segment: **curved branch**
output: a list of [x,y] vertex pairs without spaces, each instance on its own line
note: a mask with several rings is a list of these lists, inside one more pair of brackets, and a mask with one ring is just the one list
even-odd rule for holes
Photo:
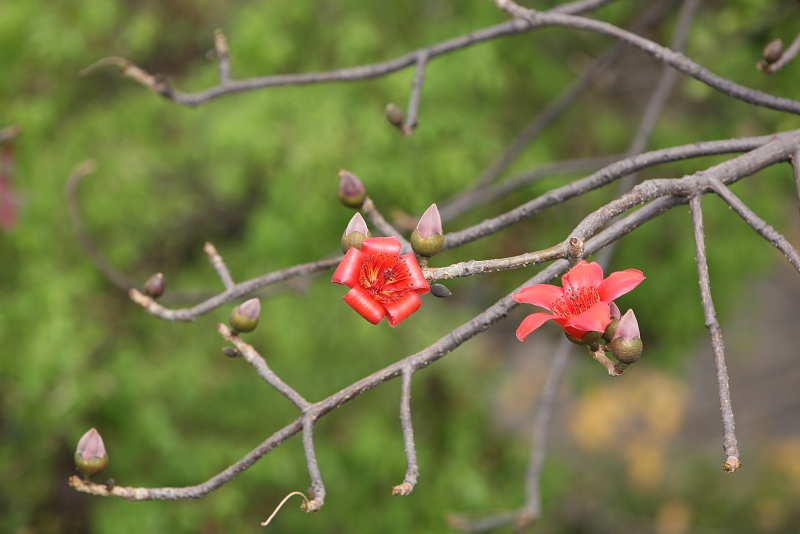
[[493,0],[496,5],[511,15],[527,22],[536,27],[562,26],[609,36],[635,47],[651,55],[657,60],[667,64],[681,72],[727,95],[754,105],[796,114],[800,114],[800,101],[774,96],[767,93],[740,85],[715,74],[679,53],[611,24],[578,16],[549,12],[542,12],[526,9],[509,0]]

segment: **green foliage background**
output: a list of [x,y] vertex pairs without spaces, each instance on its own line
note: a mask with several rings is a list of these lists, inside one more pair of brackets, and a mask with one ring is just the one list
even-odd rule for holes
[[[0,236],[0,530],[15,533],[108,532],[252,532],[286,493],[307,488],[307,474],[299,440],[295,438],[203,501],[131,503],[76,494],[66,487],[76,440],[92,425],[102,433],[112,461],[107,474],[126,486],[182,486],[200,483],[233,462],[297,415],[280,395],[268,389],[244,362],[223,358],[214,325],[228,316],[223,308],[191,324],[162,322],[146,314],[100,276],[80,249],[68,223],[63,191],[67,176],[77,163],[93,158],[98,170],[79,189],[83,217],[98,247],[113,265],[138,281],[163,270],[171,292],[217,291],[221,288],[201,249],[205,240],[215,243],[238,281],[336,252],[340,234],[352,214],[336,202],[337,170],[344,167],[360,175],[382,212],[416,214],[470,185],[536,112],[557,96],[610,41],[599,36],[552,29],[479,45],[430,62],[418,130],[411,139],[401,138],[382,118],[386,102],[405,104],[413,72],[408,70],[373,81],[273,89],[226,97],[194,109],[172,104],[106,68],[78,78],[79,70],[106,56],[124,56],[151,72],[165,74],[180,90],[197,90],[216,84],[216,63],[206,58],[217,27],[227,34],[236,77],[330,69],[383,60],[506,19],[490,2],[413,1],[389,3],[293,0],[253,2],[87,0],[83,2],[0,2],[0,125],[18,124],[15,186],[22,200],[19,225]],[[397,409],[399,384],[393,382],[354,401],[321,422],[316,432],[319,460],[328,491],[325,508],[314,518],[290,508],[279,515],[275,528],[288,532],[444,531],[447,512],[499,509],[521,503],[527,442],[494,428],[488,406],[502,371],[497,345],[480,337],[415,377],[413,402],[422,476],[415,493],[400,500],[389,495],[405,469]],[[259,329],[249,337],[279,375],[314,401],[436,340],[533,275],[527,270],[452,282],[453,299],[426,299],[424,307],[399,328],[371,327],[341,302],[342,288],[329,283],[327,276],[268,292]],[[660,366],[680,371],[686,347],[703,331],[687,212],[680,209],[624,239],[616,265],[642,268],[649,282],[625,301],[635,309]],[[650,60],[633,53],[532,146],[513,171],[554,160],[620,152],[626,148],[652,84],[658,71]],[[743,1],[709,2],[692,30],[688,55],[725,77],[784,96],[797,96],[792,73],[767,77],[753,68],[763,44],[776,35],[793,38],[792,4]],[[730,100],[693,81],[683,80],[651,143],[651,148],[796,128],[797,119]],[[743,277],[765,272],[778,256],[717,202],[708,199],[706,228],[727,237],[713,242],[710,258],[716,302],[723,315],[734,306]],[[601,190],[471,246],[444,254],[433,264],[514,254],[555,244],[581,218],[612,196]],[[794,209],[782,200],[794,196],[789,170],[783,167],[735,187],[772,225],[783,229]],[[547,532],[578,532],[556,504],[584,480],[568,455],[553,455],[545,475],[545,500],[554,505],[541,526]],[[708,526],[753,530],[747,509],[731,524],[724,503],[702,490],[720,477],[706,464],[686,476],[685,493],[703,501]],[[567,179],[546,180],[449,223],[456,230],[504,211]],[[679,176],[716,161],[711,158],[650,170],[644,176]],[[632,20],[631,3],[619,2],[600,11],[600,17],[624,25]],[[629,502],[633,513],[647,514],[659,497]],[[650,36],[667,43],[675,17]],[[511,333],[523,310],[499,327]]]

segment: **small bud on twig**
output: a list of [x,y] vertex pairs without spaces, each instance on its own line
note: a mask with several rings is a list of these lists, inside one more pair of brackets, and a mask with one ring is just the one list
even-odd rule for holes
[[404,114],[403,110],[394,104],[392,102],[386,106],[385,110],[385,114],[387,119],[389,123],[396,127],[401,128],[403,125],[404,118]]
[[361,251],[361,246],[364,240],[370,237],[370,233],[364,220],[360,213],[357,212],[351,219],[343,234],[341,241],[342,252],[346,254],[349,249],[354,247]]
[[359,178],[354,174],[348,171],[341,169],[338,174],[340,181],[338,195],[340,200],[345,206],[357,209],[360,208],[366,198],[367,194],[366,188]]
[[229,323],[234,330],[239,333],[245,333],[253,331],[256,327],[258,323],[260,314],[260,302],[258,298],[253,298],[246,301],[232,310],[229,319]]
[[422,216],[415,230],[412,232],[410,242],[415,253],[428,258],[433,256],[440,252],[444,244],[443,232],[441,218],[435,202],[425,212]]
[[87,478],[94,476],[104,471],[108,467],[109,459],[102,438],[95,428],[91,428],[80,439],[75,452],[74,459],[77,469]]
[[164,294],[165,288],[165,279],[163,274],[159,272],[154,274],[146,281],[145,286],[145,290],[146,294],[155,299],[159,297]]

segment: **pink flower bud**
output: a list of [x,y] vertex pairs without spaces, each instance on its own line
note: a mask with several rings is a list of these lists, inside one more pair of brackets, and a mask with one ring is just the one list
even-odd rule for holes
[[105,470],[109,461],[108,456],[102,438],[95,428],[92,428],[81,437],[78,443],[74,458],[77,469],[87,477],[90,477],[98,474]]
[[354,174],[348,171],[341,169],[338,174],[340,179],[338,195],[340,200],[345,206],[353,208],[360,208],[366,198],[367,194],[366,188],[359,178]]
[[625,315],[621,317],[614,336],[614,339],[620,338],[626,341],[630,341],[636,338],[640,338],[640,334],[638,322],[632,309],[627,311]]
[[422,216],[416,228],[412,233],[410,241],[414,252],[422,256],[431,257],[441,251],[444,243],[442,224],[440,215],[436,204],[432,204],[425,212]]
[[617,360],[624,366],[626,366],[638,361],[642,353],[643,347],[637,320],[633,311],[629,310],[619,321],[613,338],[609,345],[612,353]]
[[423,214],[416,228],[423,240],[435,234],[443,235],[443,231],[441,218],[436,204],[434,203]]
[[341,244],[343,253],[347,253],[347,250],[354,247],[361,251],[361,246],[364,240],[370,237],[370,233],[364,220],[360,213],[357,212],[351,219],[342,237]]

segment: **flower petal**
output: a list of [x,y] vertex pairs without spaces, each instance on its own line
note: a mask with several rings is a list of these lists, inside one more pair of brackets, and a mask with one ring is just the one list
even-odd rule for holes
[[568,320],[563,326],[566,333],[580,339],[588,332],[603,332],[611,320],[610,313],[610,308],[607,302],[598,302],[588,310]]
[[511,295],[516,302],[532,304],[552,311],[552,304],[558,299],[564,296],[563,289],[557,286],[546,284],[538,284],[522,288],[518,293]]
[[398,255],[401,249],[401,245],[397,238],[393,237],[375,237],[364,240],[362,244],[361,251],[366,255],[381,254]]
[[596,262],[588,263],[584,260],[582,260],[562,277],[562,285],[565,293],[576,293],[583,288],[597,288],[603,280],[603,270]]
[[605,302],[609,302],[630,291],[640,284],[646,278],[641,271],[634,269],[628,269],[626,270],[612,273],[596,287],[601,300]]
[[332,276],[331,282],[344,285],[351,288],[358,283],[360,272],[364,262],[365,256],[362,252],[355,248],[350,248],[347,252]]
[[398,299],[385,304],[386,315],[390,326],[394,327],[420,308],[421,304],[421,300],[418,294],[412,291],[410,291]]
[[350,291],[342,299],[368,321],[373,324],[378,324],[386,314],[385,308],[372,297],[364,288],[359,285],[354,285]]
[[516,336],[520,341],[524,341],[529,334],[540,327],[544,323],[555,318],[553,315],[542,313],[534,313],[527,316],[520,324],[516,331]]
[[417,261],[415,254],[409,253],[400,257],[401,261],[403,261],[409,270],[410,277],[407,283],[409,288],[418,294],[424,294],[430,292],[430,287]]

